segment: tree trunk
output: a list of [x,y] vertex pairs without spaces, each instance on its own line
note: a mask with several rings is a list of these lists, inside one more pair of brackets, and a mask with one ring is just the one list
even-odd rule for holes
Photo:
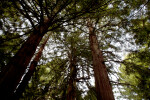
[[94,29],[91,22],[88,22],[89,34],[90,47],[92,52],[93,62],[93,66],[95,79],[95,83],[97,95],[97,100],[114,100],[114,98],[111,85],[109,81],[109,79],[106,67],[104,62],[104,58],[103,57],[102,52],[99,48],[98,40],[97,39],[96,35],[94,31]]
[[42,55],[42,51],[43,51],[46,44],[49,38],[50,34],[48,36],[43,43],[40,48],[38,52],[35,57],[31,63],[31,64],[28,71],[21,82],[18,86],[18,87],[15,92],[13,96],[14,99],[12,100],[16,99],[14,100],[18,100],[21,96],[25,89],[25,88],[28,84],[28,83],[36,69],[37,64],[40,59],[41,55]]
[[70,56],[69,55],[70,63],[69,67],[70,69],[70,78],[68,83],[67,96],[66,95],[67,99],[68,100],[75,100],[76,98],[76,76],[77,72],[76,65],[76,61],[75,50],[76,49],[72,48]]
[[71,75],[69,81],[67,92],[67,100],[75,100],[76,96],[76,79],[75,81],[76,75],[76,70],[75,66],[72,66],[71,71]]
[[16,54],[4,69],[1,73],[0,76],[0,95],[1,95],[0,97],[4,99],[2,100],[7,100],[7,99],[9,100],[9,97],[11,100],[11,97],[20,81],[23,75],[24,74],[27,67],[36,50],[36,49],[44,35],[47,31],[48,29],[49,21],[46,22],[42,25],[36,28],[34,32],[29,36],[27,40],[22,46]]

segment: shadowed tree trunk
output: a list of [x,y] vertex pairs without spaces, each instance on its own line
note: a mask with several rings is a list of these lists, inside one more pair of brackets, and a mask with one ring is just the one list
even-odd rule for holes
[[67,100],[75,100],[76,96],[76,73],[77,69],[76,71],[76,66],[74,66],[70,65],[71,73],[71,75],[69,81],[67,92]]
[[20,81],[27,68],[28,65],[36,50],[36,49],[44,35],[47,31],[49,26],[49,20],[48,20],[40,26],[36,28],[33,32],[28,38],[27,40],[22,46],[16,54],[4,69],[1,73],[0,76],[0,95],[1,95],[0,97],[4,99],[5,100],[6,98],[6,100],[10,98],[11,100],[11,97]]
[[15,92],[13,96],[14,99],[17,100],[19,99],[24,91],[26,86],[28,85],[28,83],[36,69],[37,64],[40,59],[41,55],[42,55],[42,51],[43,51],[46,44],[49,38],[50,34],[49,34],[41,46],[38,52],[35,57],[31,63],[31,64],[28,71],[21,82],[18,86],[18,87]]
[[114,98],[111,85],[109,81],[109,79],[106,67],[104,62],[104,58],[103,57],[102,52],[99,48],[98,39],[97,41],[96,33],[94,31],[94,27],[93,27],[91,22],[89,21],[88,20],[89,36],[90,46],[92,54],[93,60],[93,66],[95,79],[95,83],[97,95],[97,100],[114,100]]
[[69,53],[70,65],[69,64],[70,72],[70,78],[68,83],[67,96],[66,95],[67,99],[68,100],[75,100],[76,98],[76,78],[77,72],[76,65],[76,61],[75,50],[72,46],[71,50],[72,48],[71,53],[70,55]]

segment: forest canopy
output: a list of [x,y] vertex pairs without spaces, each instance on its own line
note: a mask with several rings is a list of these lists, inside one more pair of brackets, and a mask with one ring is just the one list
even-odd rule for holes
[[149,0],[7,0],[3,1],[0,1],[0,98],[4,100],[66,100],[118,100],[122,99],[129,100],[150,100],[150,68],[149,64],[150,58],[150,39],[149,41],[150,33],[150,4]]

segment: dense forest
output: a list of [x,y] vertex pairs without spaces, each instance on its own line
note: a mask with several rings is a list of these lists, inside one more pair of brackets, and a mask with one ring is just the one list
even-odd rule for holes
[[150,100],[150,38],[150,0],[1,0],[0,3],[0,99],[3,100]]

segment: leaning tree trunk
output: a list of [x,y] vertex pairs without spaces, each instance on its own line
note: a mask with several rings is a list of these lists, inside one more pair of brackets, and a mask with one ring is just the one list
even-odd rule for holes
[[22,46],[16,54],[12,59],[1,73],[0,76],[0,97],[4,99],[3,100],[11,99],[11,97],[20,81],[28,65],[36,50],[36,49],[44,35],[47,31],[49,26],[48,27],[49,23],[49,21],[48,19],[45,23],[36,28],[33,32],[28,38],[27,40]]
[[18,100],[21,96],[25,89],[25,88],[28,84],[28,83],[36,69],[37,64],[40,59],[41,55],[42,55],[42,51],[43,51],[46,44],[49,38],[50,34],[49,34],[41,46],[38,52],[35,57],[31,63],[31,64],[28,71],[25,75],[23,79],[20,84],[19,84],[17,89],[16,89],[14,94],[13,95],[13,99]]
[[97,95],[97,100],[114,100],[114,98],[111,85],[109,81],[109,79],[106,67],[104,62],[104,58],[103,57],[102,52],[99,48],[99,46],[98,41],[96,35],[94,31],[94,29],[91,22],[88,22],[89,34],[90,47],[92,52],[93,62],[94,75],[95,79],[95,83]]

